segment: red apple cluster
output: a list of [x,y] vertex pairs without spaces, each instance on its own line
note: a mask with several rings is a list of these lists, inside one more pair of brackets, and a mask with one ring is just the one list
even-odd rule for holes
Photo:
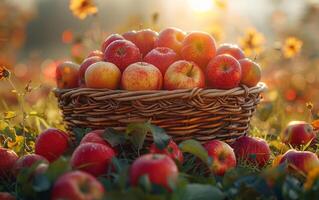
[[168,90],[198,88],[230,89],[237,87],[241,84],[251,87],[257,85],[261,78],[261,70],[259,65],[245,56],[243,52],[237,45],[229,44],[222,44],[217,48],[215,40],[212,36],[207,33],[198,31],[193,31],[187,33],[177,28],[170,28],[164,29],[158,33],[150,29],[146,29],[137,31],[130,31],[123,34],[113,34],[107,37],[103,42],[101,46],[101,50],[94,50],[88,56],[80,65],[70,62],[64,62],[58,66],[56,72],[57,86],[64,89],[69,88],[86,87],[91,88],[120,89],[133,91],[142,90],[159,90],[163,89]]

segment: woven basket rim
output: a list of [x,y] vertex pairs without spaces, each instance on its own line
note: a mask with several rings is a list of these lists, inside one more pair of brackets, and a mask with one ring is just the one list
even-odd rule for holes
[[112,93],[117,94],[124,93],[130,95],[130,94],[135,96],[152,95],[157,94],[162,96],[163,95],[167,94],[167,95],[179,93],[194,93],[198,94],[199,93],[212,95],[217,97],[219,96],[234,95],[250,94],[255,93],[259,93],[263,92],[268,89],[266,84],[263,82],[259,82],[256,86],[252,87],[248,87],[244,85],[230,89],[226,90],[221,89],[201,88],[186,89],[168,90],[145,90],[139,91],[117,90],[104,89],[88,88],[79,88],[65,89],[53,88],[53,92],[57,95],[61,94],[66,95],[72,95],[72,94],[84,92],[84,93],[88,92],[90,93],[95,92],[99,93],[110,92],[114,92]]

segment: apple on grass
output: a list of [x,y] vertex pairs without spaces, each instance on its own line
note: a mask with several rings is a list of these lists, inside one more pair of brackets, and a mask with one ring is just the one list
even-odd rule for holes
[[242,73],[240,63],[233,57],[229,55],[223,54],[225,55],[219,55],[213,58],[208,64],[206,70],[206,79],[210,87],[218,89],[230,89],[234,88],[238,86],[240,82]]
[[229,55],[233,56],[235,59],[240,60],[245,58],[245,56],[243,50],[238,47],[238,45],[225,43],[226,44],[221,44],[217,49],[217,51],[216,55],[228,54]]
[[222,176],[229,170],[235,167],[236,165],[236,158],[235,154],[233,150],[227,143],[217,140],[213,140],[204,144],[204,148],[207,150],[208,156],[212,158],[212,163],[209,167],[211,172],[216,175]]
[[15,164],[18,159],[18,158],[17,154],[13,151],[12,150],[1,147],[0,148],[0,177],[6,177],[6,176],[10,177],[13,168]]
[[114,64],[123,72],[126,68],[128,66],[133,63],[140,61],[142,59],[140,51],[138,47],[133,43],[127,40],[116,40],[111,43],[106,49],[104,53],[104,61],[113,63]]
[[150,51],[155,47],[155,43],[158,37],[158,33],[150,29],[141,29],[143,30],[135,31],[131,31],[127,32],[122,35],[125,39],[130,41],[134,43],[139,49],[143,57]]
[[88,68],[93,64],[97,62],[99,62],[103,60],[104,59],[98,56],[94,56],[92,57],[86,58],[82,63],[80,66],[79,73],[79,85],[81,86],[85,85],[85,73]]
[[169,28],[164,29],[160,32],[157,40],[155,44],[156,47],[167,47],[173,50],[179,55],[182,47],[182,43],[186,35],[186,33],[180,29],[172,27],[167,27]]
[[280,160],[280,164],[286,163],[289,171],[292,172],[297,172],[306,174],[312,170],[312,169],[317,168],[319,167],[319,160],[316,154],[309,151],[298,151],[291,149],[284,154]]
[[56,69],[56,79],[57,87],[62,89],[66,89],[75,88],[79,86],[79,65],[69,61],[65,62],[64,62],[58,65]]
[[216,43],[213,37],[210,35],[204,32],[200,32],[196,31],[198,32],[192,32],[186,35],[185,39],[183,41],[181,51],[181,55],[183,59],[195,62],[197,64],[203,69],[201,70],[205,70],[208,63],[215,55],[216,53]]
[[113,90],[118,88],[121,78],[121,73],[119,69],[115,64],[108,62],[104,62],[100,61],[102,62],[97,62],[93,64],[86,70],[85,75],[85,83],[87,87],[92,88],[104,88],[111,89]]
[[41,133],[37,138],[35,144],[35,153],[44,157],[50,162],[52,162],[59,158],[62,154],[66,152],[69,147],[69,138],[68,134],[60,130],[52,128],[50,128]]
[[302,145],[307,145],[307,144],[312,142],[316,137],[316,134],[311,124],[308,123],[304,121],[291,121],[287,126],[285,130],[281,134],[280,136],[281,140],[283,143],[292,145],[294,147],[298,147]]
[[205,86],[205,76],[203,72],[199,66],[195,63],[190,61],[183,60],[179,60],[170,65],[165,74],[164,79],[164,88],[168,90],[183,89],[189,89],[198,87],[199,88],[204,88]]
[[170,140],[167,146],[163,149],[159,149],[154,142],[150,147],[149,152],[153,154],[164,154],[168,156],[175,161],[176,161],[180,164],[182,164],[184,160],[183,154],[176,143],[172,140]]
[[130,182],[133,186],[137,186],[142,176],[147,176],[149,180],[152,184],[158,185],[163,187],[170,191],[172,189],[169,183],[176,183],[178,175],[178,169],[175,163],[169,156],[162,154],[145,154],[136,159],[131,166],[130,171]]
[[60,200],[64,199],[73,200],[98,200],[103,199],[105,190],[103,186],[96,178],[89,174],[81,171],[73,171],[64,174],[60,176],[54,184],[51,193],[51,200]]
[[149,52],[144,58],[144,62],[150,63],[151,64],[157,67],[161,72],[164,75],[168,67],[173,63],[179,59],[179,57],[172,49],[165,47],[157,47]]
[[258,63],[255,62],[247,58],[239,60],[241,67],[242,74],[241,83],[249,87],[252,87],[257,85],[261,78],[261,69]]
[[[17,174],[19,173],[21,169],[25,168],[29,168],[30,167],[36,163],[39,163],[39,165],[36,167],[44,168],[44,166],[49,164],[49,161],[44,157],[40,155],[34,154],[29,154],[21,157],[17,160],[13,168],[16,175]],[[41,162],[41,164],[45,164],[44,165],[40,165]],[[39,170],[38,168],[36,171]],[[41,172],[41,169],[40,170]]]
[[131,91],[146,90],[160,90],[162,87],[163,78],[161,73],[160,70],[153,65],[148,63],[142,62],[138,62],[130,65],[126,68],[122,75],[121,86],[122,84],[122,89]]
[[92,143],[88,142],[90,143],[85,143],[78,146],[73,153],[71,159],[71,165],[73,169],[81,170],[93,175],[94,176],[99,176],[107,173],[112,167],[112,158],[115,157],[115,153],[113,149],[109,146],[97,143]]
[[14,196],[11,194],[7,192],[0,192],[0,200],[16,200],[15,196]]
[[239,138],[232,144],[233,148],[237,159],[237,161],[242,161],[248,164],[256,165],[261,168],[265,166],[268,162],[270,158],[271,151],[269,147],[267,142],[263,139],[250,137],[248,136],[243,136]]
[[124,40],[124,37],[119,34],[112,34],[108,36],[103,42],[101,48],[101,52],[104,53],[106,49],[109,45],[111,43],[114,41],[119,40]]

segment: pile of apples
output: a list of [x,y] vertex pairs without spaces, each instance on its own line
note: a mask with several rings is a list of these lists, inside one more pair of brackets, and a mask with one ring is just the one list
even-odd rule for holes
[[130,91],[147,90],[166,90],[202,88],[231,89],[243,84],[249,87],[255,86],[261,80],[261,70],[259,65],[255,62],[245,57],[244,53],[237,45],[229,44],[221,44],[218,48],[213,37],[207,33],[203,32],[195,31],[187,33],[177,28],[166,28],[158,33],[150,29],[127,32],[121,35],[117,34],[113,34],[106,38],[101,46],[101,50],[94,50],[88,56],[80,65],[69,61],[61,63],[57,68],[56,73],[57,84],[58,88],[67,89],[81,87],[114,89],[121,89]]
[[[117,157],[121,147],[114,145],[112,146],[105,138],[105,130],[95,130],[86,134],[82,139],[80,143],[71,154],[70,163],[72,170],[61,175],[54,183],[50,194],[52,200],[59,199],[100,199],[106,194],[105,189],[101,183],[97,178],[105,175],[114,169],[112,158]],[[6,148],[0,147],[0,177],[17,176],[23,168],[28,168],[36,163],[38,164],[32,176],[43,174],[46,172],[50,164],[62,156],[70,154],[70,136],[66,133],[57,129],[52,128],[46,130],[39,135],[35,143],[35,153],[23,156],[19,158],[15,152]],[[238,162],[244,162],[251,166],[262,168],[269,164],[271,155],[271,151],[266,141],[258,138],[248,136],[244,136],[239,138],[231,145],[219,140],[211,140],[202,145],[213,162],[206,163],[208,168],[211,173],[218,176],[222,176],[228,171],[236,166]],[[178,145],[171,139],[168,144],[164,149],[159,149],[154,143],[147,147],[148,152],[135,159],[130,167],[128,184],[133,187],[139,185],[140,180],[144,175],[149,178],[150,183],[161,186],[168,191],[172,191],[171,184],[177,182],[179,173],[179,166],[183,165],[184,159],[183,153]],[[285,154],[276,157],[273,162],[274,166],[284,163],[288,163],[287,172],[294,172],[298,171],[306,174],[313,169],[319,166],[319,160],[316,154],[309,151],[288,150]],[[310,143],[315,141],[315,132],[309,123],[296,121],[289,124],[286,129],[282,134],[282,142],[295,146]],[[86,187],[85,191],[80,188]]]

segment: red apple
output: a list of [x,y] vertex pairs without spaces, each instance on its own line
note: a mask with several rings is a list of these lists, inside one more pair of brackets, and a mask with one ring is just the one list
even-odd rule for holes
[[312,170],[312,169],[317,168],[319,167],[319,160],[316,154],[308,151],[304,151],[288,150],[283,156],[280,161],[280,164],[285,163],[289,164],[288,165],[288,169],[291,171],[297,171],[295,170],[302,172],[306,174]]
[[104,193],[104,188],[102,184],[94,177],[84,172],[78,171],[73,171],[64,174],[58,178],[58,179],[54,184],[51,194],[51,200],[63,200],[61,199],[70,200],[96,200],[103,199]]
[[219,55],[212,59],[207,66],[206,73],[206,79],[210,87],[220,89],[229,89],[237,87],[239,85],[241,78],[241,67],[238,61],[233,57],[229,55]]
[[163,78],[161,73],[158,68],[151,64],[143,62],[138,62],[132,64],[126,68],[122,75],[122,81],[121,79],[122,87],[125,90],[133,91],[142,90],[160,90],[162,87]]
[[160,32],[157,40],[155,44],[156,47],[167,47],[172,49],[178,54],[179,54],[182,47],[182,43],[186,35],[187,34],[183,31],[177,28],[171,27],[165,29]]
[[34,154],[29,154],[21,157],[17,160],[14,166],[15,175],[16,174],[18,174],[21,169],[24,168],[28,168],[32,166],[34,164],[40,162],[38,163],[43,163],[48,165],[49,163],[49,161],[44,157],[40,155]]
[[315,139],[316,138],[316,134],[311,124],[308,123],[304,121],[291,121],[287,126],[285,130],[280,136],[282,142],[288,144],[293,145],[291,146],[295,147],[302,145],[305,145],[309,143]]
[[97,143],[102,144],[107,146],[111,146],[110,145],[103,137],[104,130],[96,130],[92,131],[86,134],[82,139],[80,143],[80,145],[86,143]]
[[97,62],[99,62],[103,60],[101,57],[97,56],[93,56],[93,57],[86,58],[82,63],[79,70],[79,84],[81,85],[85,85],[85,73],[88,68],[93,64]]
[[1,147],[0,148],[0,177],[3,176],[10,176],[11,173],[15,163],[18,159],[18,158],[17,154],[13,151],[12,150]]
[[52,128],[50,128],[41,133],[37,138],[35,144],[35,153],[44,157],[50,162],[52,162],[59,158],[63,153],[65,153],[69,146],[69,138],[68,134],[60,130]]
[[205,149],[207,150],[208,154],[212,159],[212,163],[209,167],[212,173],[217,175],[222,176],[230,169],[234,168],[236,165],[236,158],[235,154],[233,150],[227,143],[217,140],[213,140],[204,144]]
[[248,163],[251,164],[256,164],[260,167],[261,167],[265,166],[268,162],[270,158],[271,151],[266,141],[262,139],[245,136],[241,136],[243,137],[238,138],[232,145],[233,148],[237,159]]
[[130,173],[130,180],[131,184],[135,186],[138,185],[140,178],[145,175],[149,178],[150,182],[153,184],[159,185],[169,190],[171,190],[171,188],[168,183],[172,182],[173,183],[177,181],[178,173],[178,169],[176,165],[172,159],[168,156],[163,154],[145,154],[135,160],[131,166]]
[[183,60],[179,60],[170,65],[165,74],[164,79],[164,88],[168,90],[183,89],[189,89],[198,87],[199,88],[204,88],[205,86],[205,76],[203,72],[199,66],[195,63],[190,61]]
[[97,56],[101,58],[103,58],[104,54],[103,52],[98,50],[93,50],[95,51],[90,52],[88,56],[87,57],[87,58]]
[[181,53],[182,58],[186,60],[192,61],[196,63],[204,70],[205,70],[208,63],[215,55],[216,53],[216,44],[214,38],[210,35],[206,33],[202,32],[190,32],[185,38],[182,44]]
[[157,47],[149,52],[144,58],[144,61],[153,65],[157,67],[161,72],[164,75],[168,67],[173,63],[179,59],[179,57],[172,49],[165,47]]
[[124,37],[119,34],[112,34],[108,36],[103,42],[101,47],[101,51],[104,53],[106,49],[109,45],[111,43],[114,41],[119,40],[124,40]]
[[134,43],[139,49],[143,57],[150,51],[155,47],[155,41],[157,40],[158,34],[158,33],[150,29],[142,29],[144,30],[135,31],[131,31],[123,34],[123,37],[128,40]]
[[84,171],[91,174],[95,176],[99,176],[105,174],[110,170],[112,166],[111,165],[112,159],[115,155],[115,153],[113,149],[109,146],[97,143],[84,143],[77,147],[73,153],[71,159],[71,165],[73,169],[78,169],[82,171]]
[[241,64],[242,74],[241,83],[249,87],[252,87],[257,85],[261,78],[261,69],[258,63],[255,62],[247,58],[245,59],[239,60],[240,66]]
[[183,154],[176,143],[172,140],[170,140],[169,144],[164,149],[160,149],[153,143],[150,147],[149,152],[153,154],[164,154],[168,156],[175,161],[179,162],[178,163],[182,164],[184,160],[183,155]]
[[66,89],[75,88],[79,86],[79,65],[69,61],[65,62],[64,62],[58,65],[56,69],[56,79],[57,87],[62,89]]
[[217,52],[216,55],[218,55],[227,54],[232,56],[236,59],[238,60],[246,58],[245,57],[243,50],[238,47],[237,45],[231,44],[222,44],[217,48]]
[[121,72],[118,67],[114,64],[109,62],[104,62],[100,61],[102,62],[97,62],[93,64],[86,70],[85,75],[85,83],[87,87],[92,88],[104,88],[113,90],[118,89],[121,78]]
[[0,192],[0,200],[16,200],[15,196],[14,196],[7,192]]
[[140,51],[136,45],[131,42],[127,40],[116,40],[111,43],[106,49],[104,53],[104,60],[108,62],[114,63],[121,71],[125,71],[126,67],[133,63],[140,61],[141,61],[141,56]]

